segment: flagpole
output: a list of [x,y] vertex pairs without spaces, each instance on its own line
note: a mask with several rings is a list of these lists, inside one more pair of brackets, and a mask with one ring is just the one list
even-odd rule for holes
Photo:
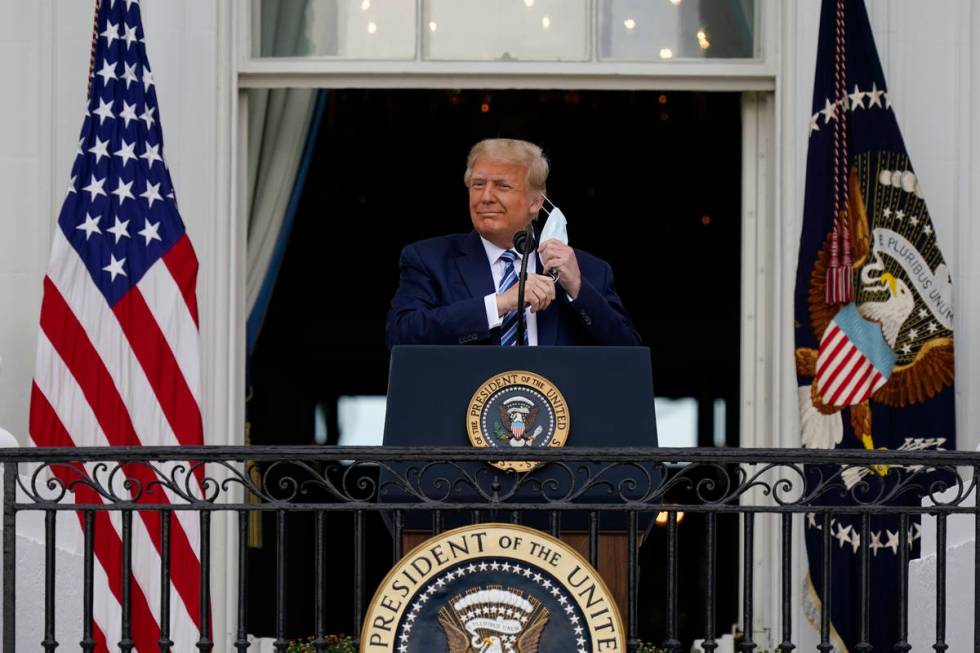
[[93,26],[90,53],[90,63],[88,75],[88,87],[86,97],[87,99],[91,97],[94,74],[95,61],[98,38],[98,28],[99,8],[100,0],[95,0],[94,5]]

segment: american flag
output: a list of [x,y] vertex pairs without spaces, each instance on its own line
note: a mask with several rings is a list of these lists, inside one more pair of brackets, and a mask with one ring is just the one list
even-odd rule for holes
[[[172,182],[163,154],[163,137],[153,75],[148,61],[138,0],[102,0],[97,11],[88,103],[44,283],[36,368],[30,411],[30,435],[36,446],[202,445],[200,400],[198,313],[195,294],[198,263],[177,208]],[[176,510],[171,532],[170,638],[176,651],[195,651],[199,622],[199,525],[194,514]],[[161,517],[148,511],[133,519],[132,639],[140,653],[160,650],[160,579]],[[118,512],[95,512],[95,651],[108,651],[121,638],[121,520]],[[131,464],[123,467],[124,476],[145,488],[156,475],[148,466]],[[65,481],[98,474],[92,464],[52,470]],[[79,504],[103,502],[98,493],[76,485],[74,500]],[[155,503],[178,502],[175,496],[156,489],[139,500]],[[79,537],[78,529],[62,520],[58,534]],[[199,475],[190,482],[200,492]],[[175,464],[158,466],[166,474]]]

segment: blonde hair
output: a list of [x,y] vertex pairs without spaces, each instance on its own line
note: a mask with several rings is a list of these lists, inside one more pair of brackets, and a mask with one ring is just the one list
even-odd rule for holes
[[477,160],[482,159],[503,163],[525,165],[527,169],[527,182],[529,189],[533,192],[545,193],[550,166],[540,147],[530,142],[516,139],[497,138],[481,140],[472,147],[467,158],[467,164],[464,176],[464,184],[469,187],[473,167]]

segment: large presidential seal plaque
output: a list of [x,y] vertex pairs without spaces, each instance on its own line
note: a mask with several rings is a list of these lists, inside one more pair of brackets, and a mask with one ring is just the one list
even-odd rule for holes
[[[472,445],[478,447],[521,449],[564,446],[569,432],[569,411],[563,395],[548,379],[528,371],[507,371],[487,379],[476,391],[469,403],[466,416],[468,436]],[[541,463],[512,461],[490,463],[503,470],[529,471]]]
[[489,523],[463,527],[435,536],[412,550],[389,572],[374,596],[362,628],[360,653],[594,653],[626,650],[622,623],[614,599],[598,574],[581,555],[557,539],[534,529],[508,524]]

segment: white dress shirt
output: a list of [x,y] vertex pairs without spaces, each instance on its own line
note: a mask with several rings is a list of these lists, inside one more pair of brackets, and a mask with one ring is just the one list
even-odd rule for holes
[[[484,246],[491,269],[495,288],[497,292],[485,295],[485,307],[489,328],[493,329],[500,326],[503,318],[498,313],[496,298],[503,280],[506,265],[506,261],[500,258],[506,250],[498,247],[481,236],[481,240]],[[538,343],[537,330],[537,315],[528,307],[525,311],[528,344],[535,347]],[[531,256],[528,261],[527,270],[528,274],[536,273],[536,256]],[[520,257],[515,263],[515,272],[519,274]]]

